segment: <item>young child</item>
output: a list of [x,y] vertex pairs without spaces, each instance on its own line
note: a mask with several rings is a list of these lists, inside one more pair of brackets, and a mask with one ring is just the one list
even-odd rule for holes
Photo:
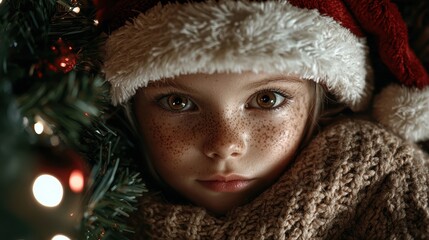
[[[408,45],[406,27],[396,7],[387,0],[368,1],[338,0],[328,1],[295,0],[285,1],[212,1],[144,2],[119,1],[113,9],[115,18],[108,23],[112,31],[106,45],[105,74],[112,87],[112,102],[117,105],[126,105],[134,115],[138,131],[142,138],[143,158],[161,187],[142,198],[139,212],[136,217],[136,239],[424,239],[429,238],[429,175],[426,156],[412,142],[429,139],[429,77]],[[374,82],[381,83],[374,76],[369,52],[381,59],[393,75],[389,82],[398,81],[381,90],[373,103]],[[320,123],[333,108],[325,105],[328,97],[345,112],[319,130]],[[368,110],[372,108],[376,121],[360,120],[351,113]]]

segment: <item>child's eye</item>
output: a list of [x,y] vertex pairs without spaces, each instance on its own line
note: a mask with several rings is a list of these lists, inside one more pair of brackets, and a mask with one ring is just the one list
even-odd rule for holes
[[182,95],[176,94],[172,94],[161,97],[158,101],[159,105],[164,109],[176,112],[180,112],[192,110],[195,108],[195,104],[187,97]]
[[283,94],[276,91],[268,90],[264,90],[262,91],[257,93],[253,96],[252,96],[246,107],[249,108],[269,109],[273,109],[282,106],[288,99],[288,97]]

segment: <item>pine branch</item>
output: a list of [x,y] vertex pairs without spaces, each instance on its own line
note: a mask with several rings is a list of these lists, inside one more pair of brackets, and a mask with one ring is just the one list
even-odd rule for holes
[[[61,38],[68,42],[72,42],[75,49],[79,49],[78,56],[80,60],[76,68],[79,71],[89,71],[99,73],[101,66],[101,60],[94,61],[94,59],[100,58],[103,52],[103,46],[107,36],[97,27],[98,23],[96,19],[92,16],[95,16],[95,12],[91,10],[85,14],[80,13],[78,14],[72,11],[73,7],[62,1],[63,10],[58,12],[52,19],[50,27],[49,38],[53,41],[59,38]],[[63,30],[67,28],[67,32]]]
[[[59,8],[55,0],[42,0],[32,1],[24,0],[14,1],[10,0],[0,6],[0,13],[4,14],[0,23],[0,27],[4,32],[0,38],[0,42],[10,43],[5,45],[0,44],[5,51],[0,54],[2,65],[1,75],[8,78],[13,83],[12,87],[22,113],[29,120],[30,126],[35,120],[36,116],[40,117],[53,127],[54,133],[69,145],[74,146],[82,128],[90,123],[92,117],[97,116],[102,113],[103,107],[106,103],[107,87],[103,84],[104,80],[99,76],[101,63],[101,47],[105,39],[93,21],[94,10],[86,10],[87,15],[74,13],[69,2],[59,1],[63,7]],[[62,58],[78,58],[73,71],[66,73],[56,65],[61,63]]]
[[[93,117],[100,115],[103,108],[103,104],[106,104],[106,94],[107,86],[104,85],[104,81],[99,77],[92,78],[85,74],[78,74],[74,71],[69,74],[64,76],[60,79],[43,83],[34,84],[29,92],[35,92],[32,95],[24,94],[19,97],[18,101],[21,107],[21,111],[30,119],[34,120],[36,116],[39,116],[49,123],[53,128],[53,133],[58,135],[63,139],[65,143],[71,146],[79,145],[78,141],[81,130],[83,126],[89,125]],[[30,125],[35,122],[30,121]]]
[[[11,47],[10,57],[16,59],[16,62],[22,62],[24,55],[21,54],[29,54],[35,57],[38,57],[36,53],[46,45],[47,38],[47,34],[49,31],[49,22],[55,10],[55,0],[36,0],[32,1],[20,0],[8,0],[0,6],[0,14],[3,16],[1,20],[0,27],[2,34],[1,42],[3,42],[5,46]],[[2,59],[2,65],[7,64],[6,59]]]
[[[82,225],[83,230],[82,234],[85,239],[97,239],[104,238],[109,239],[115,236],[115,239],[127,239],[124,233],[134,231],[127,225],[129,214],[136,210],[137,199],[146,189],[138,171],[129,169],[136,169],[136,166],[130,165],[132,155],[129,151],[134,148],[129,141],[121,137],[118,132],[114,131],[105,124],[101,122],[97,122],[86,135],[84,139],[85,144],[91,144],[91,146],[99,146],[99,148],[86,152],[86,156],[94,162],[96,162],[93,168],[91,179],[93,179],[92,187],[88,195],[88,205]],[[126,148],[128,152],[121,151]]]
[[[108,101],[107,87],[100,73],[102,47],[105,37],[94,21],[94,11],[88,1],[80,5],[81,11],[78,15],[72,11],[76,3],[64,0],[55,1],[51,0],[6,0],[0,7],[0,82],[8,84],[7,107],[21,114],[12,121],[0,121],[2,127],[17,126],[22,132],[24,147],[12,143],[8,157],[13,152],[20,152],[26,147],[44,140],[31,129],[37,119],[43,119],[51,130],[51,134],[59,136],[64,144],[77,150],[84,155],[92,168],[91,183],[86,194],[86,211],[81,223],[82,239],[100,239],[105,238],[126,239],[125,234],[133,231],[127,224],[127,218],[135,209],[137,198],[145,191],[145,187],[133,162],[132,149],[136,149],[127,135],[122,135],[120,130],[112,128],[105,120],[111,117],[107,115]],[[70,69],[61,68],[62,64],[67,67],[71,59]],[[23,125],[23,119],[27,120],[27,125]],[[23,167],[31,165],[21,162]],[[5,213],[2,209],[0,203],[0,212]]]

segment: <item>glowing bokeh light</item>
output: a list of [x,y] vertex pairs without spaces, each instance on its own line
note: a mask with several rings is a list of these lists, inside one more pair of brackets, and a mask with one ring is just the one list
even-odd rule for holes
[[54,207],[58,206],[61,202],[63,197],[63,187],[58,179],[50,175],[44,174],[36,178],[33,185],[33,194],[36,200],[42,205],[48,207]]
[[70,240],[70,238],[64,235],[58,234],[59,235],[55,235],[54,238],[53,236],[51,240]]
[[36,133],[37,134],[41,135],[39,134],[43,133],[44,129],[44,126],[42,122],[36,122],[34,125],[34,130]]
[[72,11],[76,13],[79,13],[80,12],[80,8],[79,7],[75,7],[75,9],[74,7]]
[[84,177],[82,171],[78,170],[74,170],[70,175],[69,182],[70,189],[74,192],[78,193],[82,191],[84,187]]
[[[24,126],[28,126],[29,122],[29,121],[27,117],[23,117],[23,124]],[[0,0],[0,4],[1,2],[1,0]]]
[[51,137],[50,138],[50,142],[52,146],[58,146],[60,143],[60,138],[58,136],[54,135]]

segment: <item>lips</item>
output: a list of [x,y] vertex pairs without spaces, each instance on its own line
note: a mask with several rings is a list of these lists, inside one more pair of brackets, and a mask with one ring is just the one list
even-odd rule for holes
[[197,180],[200,184],[206,188],[207,188],[212,191],[219,192],[238,192],[243,190],[249,186],[253,180],[241,176],[235,175],[231,175],[225,176],[217,175],[204,180]]

